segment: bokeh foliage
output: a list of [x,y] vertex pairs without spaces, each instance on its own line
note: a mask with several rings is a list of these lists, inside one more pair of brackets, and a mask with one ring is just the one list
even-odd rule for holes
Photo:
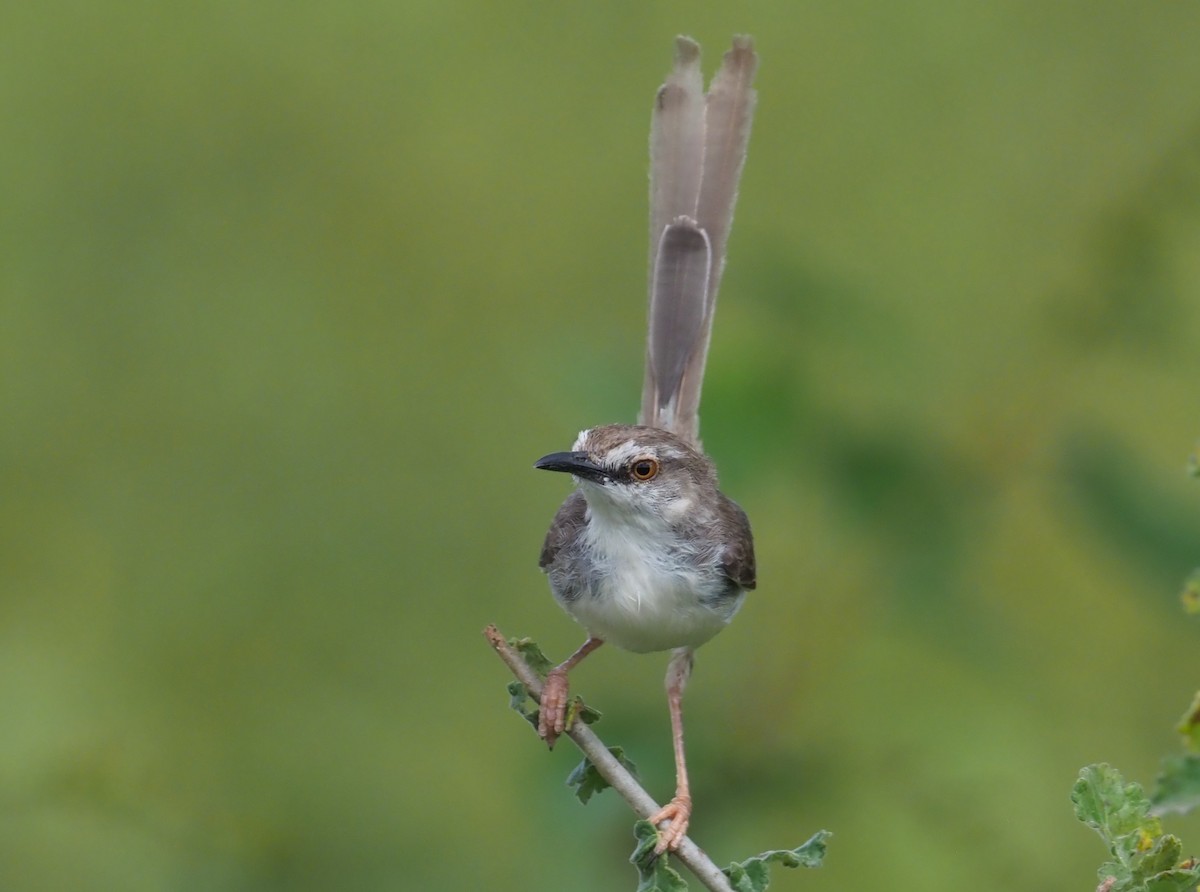
[[[1183,470],[1200,430],[1200,5],[1098,2],[750,4],[86,3],[53,0],[0,7],[0,879],[3,890],[632,888],[630,820],[603,795],[583,810],[561,783],[575,756],[541,751],[505,707],[505,676],[478,634],[489,620],[565,655],[580,634],[552,603],[535,556],[564,484],[530,468],[588,424],[631,419],[637,405],[644,319],[645,152],[649,105],[679,31],[698,38],[712,64],[734,31],[758,37],[761,99],[708,371],[704,440],[757,529],[761,584],[734,626],[701,652],[687,703],[696,837],[720,863],[831,828],[837,840],[821,870],[780,877],[775,888],[1089,888],[1096,843],[1074,821],[1066,794],[1081,765],[1106,760],[1143,779],[1174,746],[1170,725],[1195,688],[1196,626],[1177,612],[1176,590],[1200,557],[1196,489]],[[672,783],[661,659],[600,651],[575,679],[659,797]]]

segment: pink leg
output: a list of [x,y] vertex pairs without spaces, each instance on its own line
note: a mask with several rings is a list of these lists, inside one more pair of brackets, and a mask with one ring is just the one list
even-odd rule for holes
[[539,703],[539,735],[552,748],[558,736],[565,730],[567,705],[569,698],[569,685],[567,673],[585,657],[603,643],[602,639],[589,637],[568,659],[547,673]]
[[665,821],[667,826],[660,828],[660,838],[656,848],[656,855],[668,850],[674,851],[685,837],[691,815],[692,807],[685,760],[681,704],[683,692],[693,666],[693,651],[689,648],[680,648],[674,652],[667,670],[666,685],[672,728],[676,775],[676,790],[674,798],[658,812],[649,819],[656,826]]

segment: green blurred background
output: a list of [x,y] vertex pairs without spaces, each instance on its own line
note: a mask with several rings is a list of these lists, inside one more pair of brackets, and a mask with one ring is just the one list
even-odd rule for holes
[[[1200,555],[1198,489],[1183,470],[1200,430],[1200,5],[1120,2],[616,4],[50,2],[0,10],[0,889],[9,890],[633,889],[631,817],[611,793],[582,809],[561,783],[577,758],[567,745],[549,755],[505,705],[507,674],[479,635],[492,620],[564,657],[582,634],[554,604],[535,563],[543,532],[568,483],[530,467],[587,425],[634,419],[642,371],[648,111],[679,31],[701,40],[710,74],[735,31],[757,36],[760,100],[709,366],[704,441],[757,530],[761,584],[732,628],[701,651],[687,702],[697,839],[721,863],[834,830],[825,868],[776,878],[783,889],[1093,889],[1102,844],[1073,820],[1067,794],[1080,766],[1102,759],[1149,783],[1196,685],[1197,625],[1182,616],[1175,594]],[[608,714],[598,730],[627,748],[656,797],[673,787],[661,656],[603,650],[576,672],[576,687]],[[1173,821],[1188,848],[1200,848],[1200,822]]]

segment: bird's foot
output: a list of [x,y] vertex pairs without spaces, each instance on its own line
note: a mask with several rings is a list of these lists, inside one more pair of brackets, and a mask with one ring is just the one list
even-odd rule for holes
[[569,697],[569,684],[566,670],[557,668],[550,671],[546,677],[540,699],[539,712],[538,734],[552,748],[558,736],[565,730],[567,709]]
[[655,848],[655,854],[659,855],[668,850],[675,851],[686,835],[692,809],[692,799],[687,793],[677,792],[675,797],[654,815],[649,818],[650,822],[657,827],[662,822],[668,822],[666,827],[659,827],[659,840]]

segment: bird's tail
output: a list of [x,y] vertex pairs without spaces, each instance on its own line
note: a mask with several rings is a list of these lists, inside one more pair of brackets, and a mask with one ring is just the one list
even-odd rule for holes
[[649,322],[646,369],[640,420],[644,424],[667,429],[692,442],[698,442],[700,395],[717,294],[725,259],[725,250],[750,132],[756,97],[752,84],[758,61],[750,37],[737,36],[705,95],[700,70],[700,48],[692,39],[677,37],[674,68],[656,96],[651,128]]

